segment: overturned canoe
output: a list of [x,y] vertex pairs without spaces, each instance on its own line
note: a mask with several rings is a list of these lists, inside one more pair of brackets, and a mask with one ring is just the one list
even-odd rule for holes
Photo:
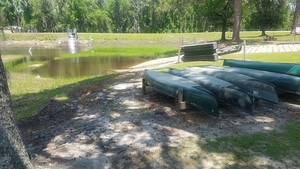
[[182,57],[182,61],[185,62],[200,61],[215,61],[219,59],[218,54],[214,53],[215,54],[199,55],[185,55]]
[[217,100],[213,93],[212,93],[206,89],[199,85],[193,82],[183,78],[173,75],[166,73],[159,72],[152,70],[145,70],[144,73],[143,77],[145,81],[146,84],[150,86],[157,91],[175,98],[179,95],[178,94],[179,89],[182,89],[183,93],[183,99],[185,102],[201,109],[207,113],[212,116],[219,117],[219,113],[218,104]]
[[217,96],[219,100],[230,105],[241,109],[245,111],[245,112],[252,113],[253,109],[253,104],[252,100],[247,93],[242,90],[238,87],[230,83],[220,79],[211,76],[205,75],[198,73],[192,73],[188,71],[184,71],[176,69],[171,69],[170,68],[169,73],[179,76],[192,81],[204,87],[213,93]]
[[217,50],[217,54],[219,55],[223,55],[237,52],[241,51],[242,47],[242,45],[232,45],[234,46],[230,46],[220,49]]
[[217,43],[215,42],[213,42],[211,43],[195,44],[182,46],[181,49],[182,53],[183,51],[183,55],[182,59],[184,62],[195,61],[214,61],[218,60],[218,56],[216,52],[217,47]]
[[260,99],[268,101],[273,103],[277,103],[280,101],[279,100],[276,88],[273,84],[260,80],[257,79],[250,76],[232,72],[228,73],[229,72],[218,69],[218,67],[210,66],[202,66],[200,67],[187,67],[184,69],[191,72],[195,72],[203,74],[212,76],[223,80],[233,84],[237,86],[246,92],[253,97],[257,99]]
[[270,62],[252,61],[235,60],[227,59],[229,60],[224,60],[223,65],[224,66],[236,67],[253,69],[274,72],[278,73],[291,75],[300,77],[300,64],[292,63],[280,63]]
[[276,86],[277,90],[296,94],[300,95],[300,77],[293,76],[289,75],[272,72],[266,71],[257,70],[244,68],[240,68],[224,66],[222,67],[214,67],[217,69],[227,72],[232,73],[230,72],[242,74],[253,77],[260,80],[270,83]]
[[206,43],[196,44],[186,45],[181,47],[181,51],[185,52],[196,51],[200,52],[205,51],[209,51],[213,50],[216,51],[217,47],[217,43],[215,42],[211,42],[213,43]]

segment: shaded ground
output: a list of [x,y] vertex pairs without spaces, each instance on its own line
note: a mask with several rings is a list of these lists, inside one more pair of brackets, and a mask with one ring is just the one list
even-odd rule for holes
[[[275,105],[261,100],[256,104],[253,116],[227,106],[221,106],[221,118],[214,118],[196,109],[177,112],[175,106],[175,100],[171,98],[156,92],[150,88],[147,88],[147,95],[142,95],[142,74],[141,67],[155,68],[155,64],[145,64],[108,81],[99,82],[89,86],[85,86],[76,91],[68,102],[63,102],[59,100],[52,100],[39,112],[38,116],[19,125],[26,147],[36,168],[134,168],[167,168],[173,165],[172,156],[165,155],[166,149],[184,144],[189,140],[201,140],[212,139],[223,136],[257,132],[263,132],[281,128],[285,124],[300,118],[300,96],[289,94],[282,95],[280,104]],[[229,162],[215,156],[211,157],[208,152],[204,152],[206,160],[199,161],[198,168],[209,168],[214,167],[220,168]],[[288,168],[285,164],[270,160],[258,160],[257,164],[266,164],[275,167]],[[185,162],[176,162],[176,168],[196,168]],[[165,61],[165,66],[173,62],[175,58],[169,62]]]
[[[187,144],[191,141],[213,139],[224,136],[266,131],[277,130],[289,122],[300,119],[300,97],[292,94],[281,95],[281,102],[277,105],[263,101],[258,102],[255,107],[253,116],[224,105],[220,106],[221,118],[214,118],[196,109],[178,112],[175,107],[175,100],[171,98],[156,92],[150,88],[147,88],[147,95],[142,95],[142,71],[146,68],[153,69],[166,67],[177,62],[178,57],[172,57],[149,62],[136,66],[113,79],[100,82],[79,88],[67,102],[53,99],[39,111],[38,115],[34,118],[19,124],[22,136],[35,168],[51,169],[100,168],[209,168],[222,168],[229,163],[227,158],[204,151],[200,161],[196,165],[188,164],[189,160],[174,162],[174,154],[170,153],[169,149]],[[258,167],[268,165],[274,168],[288,168],[287,164],[262,158],[256,161]],[[189,151],[195,151],[202,148],[197,147],[194,149],[190,147]]]

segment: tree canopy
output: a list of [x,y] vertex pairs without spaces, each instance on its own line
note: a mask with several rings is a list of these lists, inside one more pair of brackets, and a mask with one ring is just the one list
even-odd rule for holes
[[[226,39],[225,32],[229,30],[233,29],[234,18],[235,0],[74,0],[70,1],[66,0],[2,0],[0,3],[0,26],[16,26],[21,28],[25,32],[35,31],[40,32],[65,32],[67,28],[76,27],[79,32],[94,32],[143,33],[161,33],[168,32],[177,33],[207,31],[223,31],[221,39]],[[240,20],[240,30],[260,30],[263,32],[267,30],[291,30],[291,27],[293,18],[298,20],[299,12],[293,8],[297,5],[295,0],[243,0],[241,5]],[[296,25],[299,23],[294,21]]]
[[282,28],[287,25],[286,21],[288,17],[288,6],[286,2],[286,0],[249,0],[249,4],[250,2],[253,7],[254,10],[253,10],[250,16],[251,16],[246,24],[246,27],[252,29],[257,29],[262,31],[262,36],[266,35],[265,32],[267,30],[276,30]]

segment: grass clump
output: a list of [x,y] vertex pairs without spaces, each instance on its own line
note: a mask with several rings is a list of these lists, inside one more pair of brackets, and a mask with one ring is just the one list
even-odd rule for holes
[[[213,139],[188,139],[182,140],[182,143],[178,146],[174,147],[166,145],[162,146],[162,150],[161,155],[165,163],[164,168],[213,168],[217,166],[217,168],[275,168],[274,164],[282,163],[284,165],[288,168],[299,168],[300,164],[298,160],[300,157],[300,122],[295,122],[284,127],[282,131],[272,131],[264,133],[256,133],[244,135],[229,136]],[[265,159],[269,159],[266,162]]]
[[16,72],[30,72],[34,69],[39,66],[41,66],[47,63],[46,61],[36,61],[24,62],[24,58],[17,58],[15,59],[10,60],[6,62],[5,63],[5,68],[9,70],[9,71]]
[[291,168],[295,167],[299,165],[298,160],[300,157],[300,121],[295,123],[285,126],[282,131],[273,131],[266,133],[256,133],[247,135],[226,137],[218,138],[215,140],[204,143],[199,142],[199,146],[205,151],[214,153],[219,154],[228,153],[234,156],[234,168],[241,168],[245,163],[248,167],[259,168],[263,166],[256,166],[255,160],[256,162],[259,157],[263,156],[270,159],[274,161],[278,161],[285,164],[290,165]]
[[[14,110],[16,116],[16,120],[19,121],[25,120],[36,115],[41,108],[45,105],[52,99],[57,99],[64,101],[68,101],[69,96],[77,89],[82,86],[90,84],[110,78],[116,75],[111,75],[96,77],[91,77],[69,78],[42,78],[29,74],[10,72],[10,77],[9,81],[10,91],[12,95],[13,104]],[[63,100],[60,98],[64,98]]]

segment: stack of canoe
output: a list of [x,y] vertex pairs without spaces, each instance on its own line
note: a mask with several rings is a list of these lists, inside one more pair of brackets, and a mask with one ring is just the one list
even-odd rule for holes
[[190,45],[186,45],[181,47],[181,51],[183,52],[183,56],[182,59],[184,62],[193,61],[217,61],[218,59],[217,49],[217,45],[216,41],[211,43],[196,44]]
[[175,98],[179,98],[178,94],[180,89],[182,98],[179,103],[187,103],[197,107],[212,116],[219,117],[219,104],[224,103],[231,106],[252,114],[253,114],[254,100],[261,99],[273,103],[279,103],[278,91],[291,93],[300,95],[300,64],[284,63],[258,62],[252,61],[225,60],[223,66],[219,67],[215,66],[186,67],[184,70],[170,69],[168,73],[157,72],[152,70],[145,70],[143,82],[149,86],[160,92]]
[[246,75],[271,83],[276,86],[276,87],[279,91],[297,94],[298,95],[300,95],[300,66],[299,64],[291,63],[282,63],[266,62],[252,61],[230,60],[224,60],[222,69],[224,71],[230,72],[234,72]]

